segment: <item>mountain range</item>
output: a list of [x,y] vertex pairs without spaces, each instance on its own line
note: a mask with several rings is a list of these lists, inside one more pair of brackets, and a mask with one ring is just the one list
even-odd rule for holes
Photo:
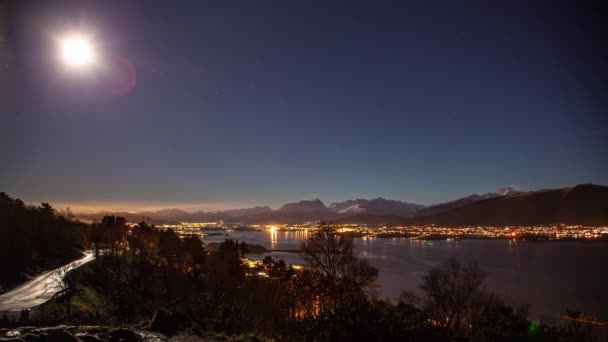
[[327,206],[319,199],[288,203],[275,210],[267,206],[219,211],[199,211],[191,213],[178,209],[165,209],[157,211],[129,212],[112,212],[106,211],[76,215],[81,219],[96,220],[105,215],[120,215],[132,222],[147,221],[158,224],[182,222],[210,222],[223,221],[227,223],[264,224],[298,223],[324,220],[338,223],[399,224],[491,225],[539,224],[544,223],[561,223],[604,224],[608,223],[608,187],[589,184],[583,184],[567,188],[524,192],[512,187],[501,188],[496,191],[479,195],[474,194],[451,201],[428,206],[400,201],[381,198],[371,199],[356,199],[333,203]]
[[336,219],[334,223],[382,224],[401,225],[419,225],[434,224],[446,226],[483,226],[532,225],[566,223],[598,226],[608,224],[608,187],[590,184],[582,184],[560,189],[548,189],[526,192],[514,192],[472,201],[470,197],[437,205],[441,209],[431,215],[418,215],[413,217],[366,215],[360,215]]
[[416,213],[416,216],[432,216],[453,209],[459,208],[482,200],[504,196],[520,193],[523,192],[514,187],[506,187],[498,189],[494,192],[484,194],[480,195],[476,194],[469,195],[469,196],[451,201],[430,206],[423,208]]

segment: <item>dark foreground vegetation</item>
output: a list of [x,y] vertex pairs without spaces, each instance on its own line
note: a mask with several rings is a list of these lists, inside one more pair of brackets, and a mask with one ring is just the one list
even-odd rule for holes
[[89,245],[90,227],[74,220],[69,210],[58,214],[48,203],[42,203],[39,207],[25,205],[21,200],[12,198],[0,191],[0,293],[25,280],[30,276],[44,270],[62,265],[80,256],[83,249]]
[[[129,228],[123,218],[108,216],[89,227],[65,218],[66,225],[89,235],[77,241],[89,241],[98,255],[94,261],[64,276],[64,294],[33,310],[26,323],[3,318],[0,322],[0,328],[13,328],[20,325],[57,326],[61,324],[103,326],[98,333],[87,332],[99,340],[113,339],[112,334],[130,334],[124,329],[116,333],[104,327],[124,327],[161,333],[166,336],[189,334],[211,339],[227,338],[235,340],[386,341],[588,341],[589,337],[576,320],[562,327],[551,327],[527,319],[525,309],[513,309],[484,289],[484,273],[474,264],[465,264],[453,259],[425,275],[420,286],[420,295],[405,292],[397,304],[379,298],[374,290],[378,271],[364,260],[356,257],[352,238],[336,234],[330,228],[321,228],[301,247],[305,268],[297,269],[268,257],[259,264],[252,264],[244,257],[249,247],[243,242],[226,240],[211,251],[207,251],[199,238],[192,236],[181,238],[171,230],[159,230],[145,223]],[[67,239],[62,248],[74,248],[74,230],[70,233],[55,239]],[[29,227],[33,237],[46,227],[37,220],[36,225]],[[47,222],[65,222],[49,208]],[[64,327],[57,334],[70,333],[74,328]],[[39,207],[19,210],[42,211]],[[130,335],[135,340],[142,336]]]

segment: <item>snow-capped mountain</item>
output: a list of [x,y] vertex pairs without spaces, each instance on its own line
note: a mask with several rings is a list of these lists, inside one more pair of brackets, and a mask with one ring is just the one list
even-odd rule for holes
[[155,223],[180,222],[207,222],[222,221],[232,223],[242,223],[247,224],[263,222],[273,222],[296,223],[309,221],[330,220],[351,216],[362,215],[389,215],[407,217],[433,215],[468,205],[480,201],[493,198],[509,196],[523,192],[514,187],[506,187],[481,195],[475,194],[455,200],[430,206],[427,206],[379,197],[371,200],[363,199],[348,200],[334,203],[326,207],[322,201],[318,199],[300,201],[286,204],[275,210],[267,206],[219,211],[200,211],[189,213],[179,209],[167,209],[156,211],[147,211],[135,213],[117,212],[101,212],[77,215],[81,218],[91,220],[97,220],[104,215],[117,215],[125,217],[131,222],[150,221]]
[[348,212],[351,208],[356,210],[359,205],[355,200],[346,200],[348,201],[340,202],[336,202],[331,204],[327,207],[331,212],[338,213],[344,213]]
[[463,207],[472,203],[487,199],[501,197],[521,193],[523,192],[514,187],[509,186],[509,187],[500,188],[496,191],[483,194],[482,195],[474,194],[458,199],[426,207],[420,210],[417,214],[417,216],[428,216],[438,214],[450,210],[458,208]]
[[[545,189],[534,191],[499,191],[487,198],[431,215],[420,215],[413,218],[401,218],[394,216],[370,215],[352,215],[336,219],[333,223],[342,224],[378,224],[401,225],[420,225],[435,224],[448,227],[479,226],[508,226],[541,225],[558,223],[597,226],[607,225],[608,219],[608,186],[589,184],[581,184],[557,189]],[[464,200],[471,201],[484,195],[466,197],[461,199],[430,207],[428,209],[436,209],[440,206]]]
[[338,214],[346,214],[350,213],[351,214],[363,213],[367,211],[367,209],[363,206],[359,204],[356,203],[344,209],[337,211]]
[[417,212],[425,206],[419,204],[415,204],[394,200],[388,200],[380,197],[370,200],[362,199],[350,200],[342,202],[333,203],[327,208],[332,212],[339,214],[359,214],[390,215],[395,215],[407,217],[414,216]]
[[493,193],[494,194],[499,196],[503,196],[524,192],[513,186],[510,186],[506,187],[500,188]]

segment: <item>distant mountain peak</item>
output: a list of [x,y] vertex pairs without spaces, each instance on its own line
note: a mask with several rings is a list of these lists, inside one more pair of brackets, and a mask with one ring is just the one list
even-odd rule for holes
[[288,203],[279,208],[278,212],[292,212],[305,213],[322,212],[326,212],[327,208],[321,200],[317,199],[311,200],[303,200],[296,202],[292,203]]
[[472,194],[468,196],[454,200],[429,206],[420,210],[418,214],[420,216],[427,216],[434,215],[451,210],[457,209],[478,201],[501,197],[520,193],[524,192],[515,186],[508,186],[500,188],[493,192],[489,192],[481,195],[477,194]]
[[336,202],[331,204],[328,208],[331,211],[337,214],[343,215],[348,214],[356,214],[389,215],[396,215],[406,217],[414,216],[416,212],[424,206],[422,205],[409,203],[401,201],[386,199],[382,197],[378,197],[370,200],[364,199],[349,200],[342,202]]
[[359,204],[354,204],[350,206],[340,210],[336,212],[339,214],[345,214],[350,213],[350,214],[366,212],[366,208],[363,207]]
[[506,186],[508,187],[504,187],[500,188],[493,193],[500,196],[504,196],[516,193],[518,193],[522,192],[519,187],[513,186]]
[[576,224],[596,226],[608,224],[608,186],[582,184],[574,186],[558,189],[545,189],[534,191],[522,191],[516,187],[508,187],[502,191],[481,195],[473,195],[422,209],[415,218],[399,218],[394,216],[370,215],[365,214],[339,218],[334,222],[339,223],[395,224],[417,225],[422,224],[435,224],[455,227],[472,226],[496,226],[562,224]]
[[[124,216],[130,222],[150,221],[157,224],[187,222],[220,222],[250,224],[258,222],[273,222],[296,223],[312,221],[341,219],[350,216],[384,216],[392,219],[418,216],[420,220],[427,216],[447,215],[456,210],[460,210],[470,206],[477,207],[488,207],[497,203],[521,200],[524,201],[532,195],[547,194],[556,194],[556,189],[549,189],[534,191],[522,191],[518,186],[508,186],[481,195],[474,194],[451,201],[429,206],[378,197],[371,199],[353,199],[340,202],[335,202],[327,206],[318,198],[288,203],[275,210],[267,206],[258,206],[247,208],[223,210],[205,211],[201,210],[191,213],[175,208],[164,209],[156,211],[128,212],[119,212],[101,211],[94,213],[76,215],[81,218],[93,221],[97,220],[104,215],[113,215]],[[606,187],[590,184],[581,184],[563,188],[557,190],[565,197],[576,197],[597,196],[593,193],[602,193],[606,192]]]
[[173,216],[181,216],[190,214],[185,211],[177,208],[171,208],[169,209],[164,209],[156,211],[155,213],[160,215]]

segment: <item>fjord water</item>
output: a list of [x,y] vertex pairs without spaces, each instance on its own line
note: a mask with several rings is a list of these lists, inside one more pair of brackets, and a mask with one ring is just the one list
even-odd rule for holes
[[[608,320],[608,244],[595,242],[519,242],[508,240],[425,241],[402,239],[356,238],[355,242],[356,250],[361,257],[366,258],[380,270],[379,280],[381,296],[397,301],[402,290],[417,290],[422,277],[431,267],[439,265],[450,257],[476,261],[486,273],[486,286],[512,305],[529,305],[530,318],[554,322],[566,313],[566,309],[576,310]],[[202,239],[206,243],[223,241],[226,237],[260,245],[273,250],[296,250],[309,234],[304,231],[284,231],[266,230],[259,232],[234,232],[229,235],[206,236]],[[289,264],[303,264],[297,253],[282,251],[263,254],[251,254],[250,258],[259,259],[269,255],[276,259],[282,259]]]

